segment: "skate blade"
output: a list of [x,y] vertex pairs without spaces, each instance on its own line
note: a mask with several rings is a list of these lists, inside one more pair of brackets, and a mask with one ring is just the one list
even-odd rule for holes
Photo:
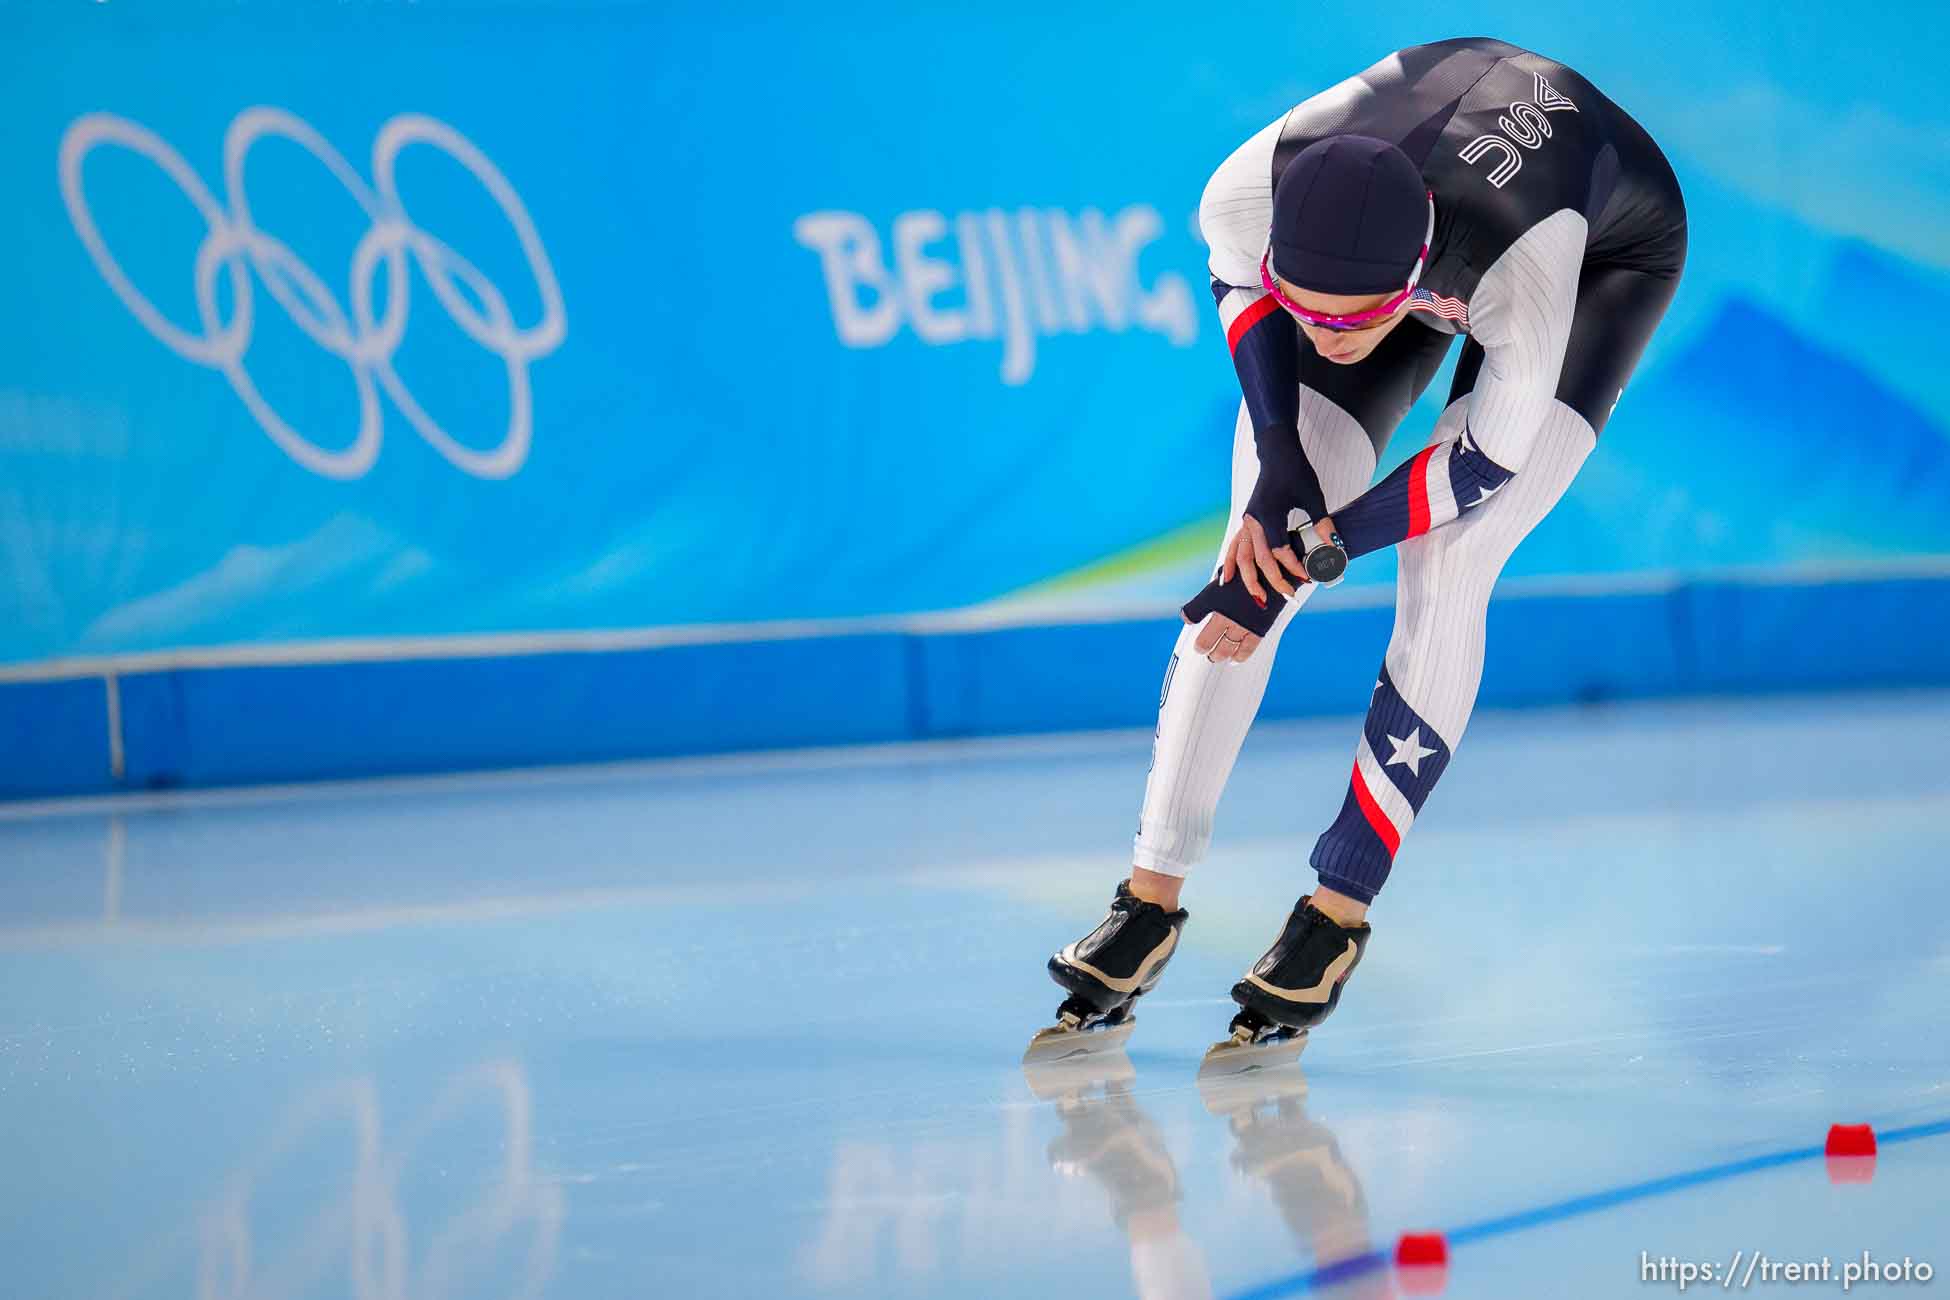
[[1039,1030],[1032,1038],[1022,1058],[1022,1064],[1049,1063],[1121,1050],[1129,1038],[1135,1025],[1135,1018],[1128,1018],[1115,1026],[1090,1029],[1073,1029],[1058,1025]]
[[1198,1077],[1203,1080],[1274,1068],[1297,1060],[1307,1044],[1308,1034],[1303,1030],[1291,1036],[1257,1043],[1242,1043],[1233,1038],[1220,1041],[1207,1050],[1201,1062]]

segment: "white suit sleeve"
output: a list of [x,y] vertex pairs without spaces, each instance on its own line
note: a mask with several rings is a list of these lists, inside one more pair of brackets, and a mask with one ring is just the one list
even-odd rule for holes
[[1223,285],[1249,290],[1253,298],[1261,295],[1257,268],[1270,230],[1272,207],[1272,158],[1288,113],[1253,135],[1223,162],[1208,181],[1201,197],[1198,213],[1199,230],[1209,249],[1209,266],[1213,280]]

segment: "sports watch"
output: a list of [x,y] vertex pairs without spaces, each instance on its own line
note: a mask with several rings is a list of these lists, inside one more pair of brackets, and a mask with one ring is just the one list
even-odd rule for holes
[[1309,522],[1290,534],[1291,541],[1299,553],[1310,580],[1323,587],[1335,586],[1342,580],[1349,559],[1340,536],[1336,531],[1328,541],[1321,541],[1313,524]]

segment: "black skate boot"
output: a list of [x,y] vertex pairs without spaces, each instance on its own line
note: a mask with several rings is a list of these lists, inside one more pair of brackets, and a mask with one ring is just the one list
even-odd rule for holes
[[1170,912],[1133,896],[1127,880],[1120,883],[1108,915],[1092,932],[1055,953],[1047,965],[1053,979],[1070,993],[1058,1009],[1057,1024],[1034,1035],[1024,1060],[1048,1059],[1121,1046],[1131,1031],[1131,1003],[1154,986],[1175,948],[1188,911]]
[[1256,1054],[1244,1050],[1270,1047],[1292,1042],[1326,1019],[1337,1007],[1342,987],[1363,956],[1372,930],[1366,923],[1346,929],[1312,906],[1310,896],[1300,898],[1277,941],[1231,990],[1231,997],[1243,1008],[1231,1021],[1231,1037],[1207,1052],[1206,1066],[1249,1066]]

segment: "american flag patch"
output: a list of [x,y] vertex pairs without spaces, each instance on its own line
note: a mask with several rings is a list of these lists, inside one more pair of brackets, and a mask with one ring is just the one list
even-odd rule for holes
[[1437,294],[1428,289],[1419,287],[1412,292],[1406,309],[1426,311],[1467,327],[1468,321],[1467,304],[1462,300]]

